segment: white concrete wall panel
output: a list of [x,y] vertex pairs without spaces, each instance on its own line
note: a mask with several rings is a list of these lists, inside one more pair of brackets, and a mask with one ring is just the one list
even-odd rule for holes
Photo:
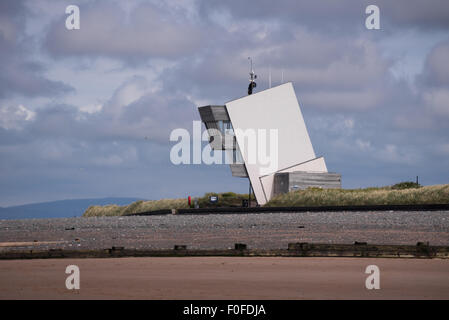
[[[271,196],[265,195],[260,177],[273,174],[282,169],[289,168],[316,158],[292,83],[289,82],[242,98],[231,101],[225,104],[236,135],[237,142],[240,148],[244,147],[247,150],[242,150],[242,154],[255,195],[259,204],[264,205]],[[239,133],[237,129],[244,130],[251,129],[256,131],[260,129],[265,129],[268,133],[270,129],[277,129],[278,135],[278,163],[276,167],[270,168],[267,173],[267,166],[262,164],[256,158],[256,163],[250,163],[247,147],[245,143],[245,136]],[[321,164],[318,162],[310,165],[319,171],[326,170],[324,160]],[[268,188],[268,181],[273,179],[266,179]],[[267,144],[270,138],[267,138]],[[262,168],[266,169],[262,172]]]
[[323,157],[319,157],[309,161],[284,169],[272,174],[260,177],[260,182],[261,180],[262,187],[266,201],[269,201],[273,195],[273,189],[274,175],[279,172],[282,173],[288,172],[303,171],[307,172],[328,173],[327,168]]
[[297,171],[318,172],[328,172],[325,162],[323,157],[321,157],[302,163],[298,164],[298,165],[281,170],[278,171],[280,172],[292,172]]

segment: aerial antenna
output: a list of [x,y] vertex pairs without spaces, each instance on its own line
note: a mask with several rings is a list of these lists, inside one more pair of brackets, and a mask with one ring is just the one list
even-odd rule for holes
[[271,64],[269,67],[269,88],[271,88]]
[[254,89],[256,86],[255,78],[256,79],[257,79],[257,75],[254,73],[252,59],[253,58],[249,57],[248,58],[250,61],[250,83],[248,87],[248,95],[251,95],[253,91],[253,87]]

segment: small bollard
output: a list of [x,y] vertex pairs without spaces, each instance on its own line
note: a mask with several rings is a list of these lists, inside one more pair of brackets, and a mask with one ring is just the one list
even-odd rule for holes
[[247,245],[242,243],[235,243],[234,249],[237,250],[245,250],[247,249]]
[[299,243],[288,243],[288,250],[297,250],[295,251],[308,250],[309,248],[309,244],[306,242],[301,242]]
[[432,251],[433,251],[429,245],[429,242],[418,242],[416,246],[416,249],[419,254],[431,255]]
[[186,250],[187,248],[187,246],[185,245],[174,245],[174,250]]
[[177,210],[175,209],[171,209],[171,213],[172,215],[176,215],[177,214]]
[[107,252],[110,254],[114,255],[118,254],[122,254],[124,249],[124,247],[114,246],[113,246],[109,249],[107,249]]

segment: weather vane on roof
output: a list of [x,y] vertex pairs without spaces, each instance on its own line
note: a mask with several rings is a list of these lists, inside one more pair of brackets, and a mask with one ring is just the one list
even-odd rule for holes
[[257,75],[254,73],[252,59],[253,58],[249,57],[248,58],[250,61],[251,66],[250,69],[250,83],[248,87],[248,95],[251,95],[253,91],[253,87],[254,89],[256,86],[255,78],[256,79],[257,79]]

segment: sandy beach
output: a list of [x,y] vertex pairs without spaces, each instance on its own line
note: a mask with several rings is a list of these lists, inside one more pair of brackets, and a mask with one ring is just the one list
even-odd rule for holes
[[[0,299],[449,299],[449,260],[429,259],[381,259],[359,258],[288,258],[185,257],[181,258],[131,258],[85,259],[10,260],[0,261]],[[365,281],[368,275],[364,273],[367,266],[375,264],[380,268],[380,290],[369,290],[365,288]],[[65,270],[68,265],[77,265],[80,270],[80,290],[68,290],[65,286],[66,277]]]

